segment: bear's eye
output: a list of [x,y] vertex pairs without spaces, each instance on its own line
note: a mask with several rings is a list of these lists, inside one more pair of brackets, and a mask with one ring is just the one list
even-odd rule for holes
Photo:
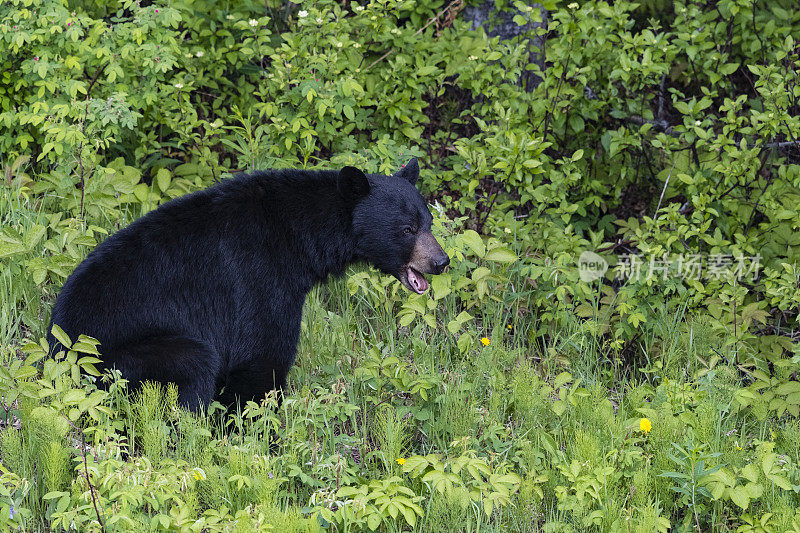
[[415,234],[418,232],[417,231],[416,227],[411,226],[407,226],[403,228],[403,233],[407,235]]

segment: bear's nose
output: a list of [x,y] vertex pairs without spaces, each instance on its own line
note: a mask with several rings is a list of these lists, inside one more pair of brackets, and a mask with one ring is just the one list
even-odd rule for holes
[[441,258],[433,265],[435,270],[437,274],[443,272],[445,268],[449,265],[450,261],[448,256],[445,253],[442,258]]

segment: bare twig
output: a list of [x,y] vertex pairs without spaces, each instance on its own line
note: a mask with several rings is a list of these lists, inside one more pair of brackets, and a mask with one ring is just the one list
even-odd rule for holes
[[673,170],[677,161],[677,157],[673,160],[673,164],[668,174],[658,203],[657,208],[654,214],[653,218],[655,218],[659,210],[663,200],[665,193],[667,187]]
[[100,67],[99,67],[91,81],[88,87],[86,92],[87,94],[88,95],[101,74],[103,73],[107,65],[105,64]]
[[763,146],[766,148],[771,148],[784,149],[794,147],[800,148],[800,141],[785,141],[781,142],[776,142],[768,143]]
[[94,487],[91,482],[88,470],[88,463],[86,455],[86,443],[84,433],[70,420],[66,417],[62,416],[74,430],[80,434],[81,438],[81,446],[80,450],[84,463],[84,473],[89,489],[94,507],[102,532],[105,533],[106,530],[104,521],[99,511]]

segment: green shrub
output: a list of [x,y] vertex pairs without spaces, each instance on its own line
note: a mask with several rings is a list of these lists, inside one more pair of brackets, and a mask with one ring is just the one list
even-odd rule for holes
[[[791,1],[544,2],[545,26],[537,27],[543,12],[522,2],[494,2],[521,31],[515,39],[499,40],[461,18],[462,1],[406,0],[223,3],[201,0],[174,2],[10,0],[0,8],[0,276],[0,454],[0,528],[26,530],[354,531],[358,530],[631,531],[703,530],[798,531],[800,464],[798,312],[800,73],[799,19]],[[241,171],[269,167],[337,168],[353,164],[371,172],[392,172],[414,155],[423,161],[421,188],[432,203],[434,232],[453,262],[424,295],[408,295],[394,278],[361,267],[311,293],[304,314],[298,357],[282,406],[272,397],[227,415],[216,404],[200,415],[177,409],[175,388],[151,384],[130,395],[123,380],[97,376],[93,366],[104,348],[88,337],[60,340],[68,349],[51,357],[43,342],[51,304],[65,278],[101,239],[163,203]],[[608,271],[588,282],[577,261],[590,250],[609,263]],[[703,257],[703,276],[686,275],[689,258]],[[541,64],[530,62],[538,42],[544,45]]]

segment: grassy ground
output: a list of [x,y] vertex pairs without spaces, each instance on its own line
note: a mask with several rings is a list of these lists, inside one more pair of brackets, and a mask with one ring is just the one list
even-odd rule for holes
[[[290,389],[282,406],[250,404],[228,418],[215,406],[199,417],[176,408],[174,390],[153,386],[131,396],[118,386],[105,393],[75,375],[75,361],[68,359],[63,368],[37,362],[28,374],[19,371],[26,342],[42,338],[61,279],[53,273],[37,284],[28,261],[57,252],[81,258],[90,248],[57,233],[60,242],[36,241],[28,255],[12,253],[13,231],[23,237],[55,222],[43,203],[25,201],[1,188],[0,213],[5,239],[0,250],[0,338],[3,367],[0,383],[8,403],[0,443],[3,469],[0,518],[8,527],[35,530],[315,531],[323,526],[335,531],[734,531],[800,531],[798,512],[800,426],[795,418],[770,419],[767,408],[745,394],[746,377],[734,366],[735,346],[698,317],[688,317],[665,306],[659,319],[643,326],[634,353],[611,352],[577,320],[545,337],[532,335],[538,317],[526,310],[526,277],[511,267],[506,280],[472,310],[474,342],[464,351],[445,326],[461,312],[454,297],[439,301],[436,328],[417,320],[399,327],[397,314],[409,297],[397,283],[374,274],[337,280],[313,290],[306,304],[297,361],[289,377]],[[132,207],[108,232],[142,214]]]

